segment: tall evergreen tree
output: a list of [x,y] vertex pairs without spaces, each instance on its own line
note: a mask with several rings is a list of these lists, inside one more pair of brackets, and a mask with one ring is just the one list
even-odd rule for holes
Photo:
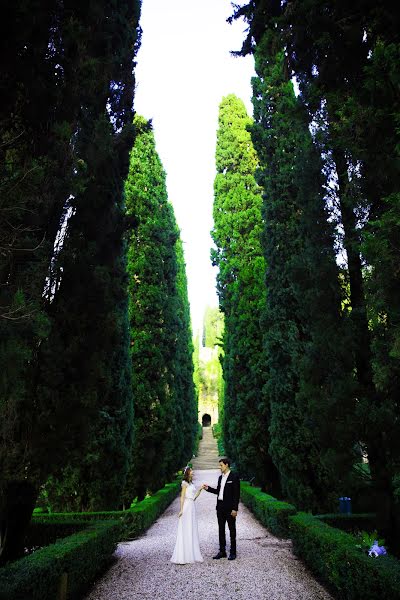
[[[0,268],[3,286],[1,305],[6,307],[6,317],[25,316],[16,323],[8,318],[1,322],[1,351],[2,368],[0,453],[2,478],[0,494],[2,539],[9,540],[3,558],[17,553],[24,527],[30,517],[39,485],[53,472],[66,464],[66,448],[82,448],[99,433],[102,410],[111,405],[111,418],[117,430],[126,430],[123,412],[131,410],[130,387],[123,384],[123,347],[118,360],[114,354],[108,364],[105,358],[113,339],[124,340],[124,296],[122,183],[127,165],[128,151],[132,141],[133,59],[137,48],[140,1],[128,5],[117,0],[111,4],[98,1],[84,6],[76,1],[26,6],[17,1],[12,8],[18,17],[9,21],[21,28],[14,38],[13,26],[1,39],[11,47],[4,52],[7,98],[1,118],[5,133],[3,183],[8,197],[5,206],[11,217],[1,229],[2,239],[10,231],[19,232],[10,242]],[[54,246],[58,234],[62,235],[69,195],[74,214],[69,223],[64,252],[55,261]],[[95,502],[108,506],[115,505],[117,492],[105,484]],[[102,451],[114,444],[117,469],[123,478],[127,460],[116,456],[127,451],[108,440]],[[110,339],[103,337],[102,319]],[[111,389],[115,384],[116,399],[111,400]],[[116,368],[114,374],[107,370],[112,362]],[[105,225],[104,232],[97,229],[98,223]],[[85,295],[93,298],[86,304]]]
[[[366,445],[376,494],[376,505],[380,518],[381,531],[390,538],[396,530],[393,481],[399,462],[397,403],[395,392],[399,364],[395,349],[398,329],[396,302],[396,255],[389,251],[396,224],[398,181],[398,96],[395,91],[398,78],[399,21],[400,13],[397,7],[388,8],[386,2],[354,2],[351,6],[338,0],[325,1],[323,8],[315,1],[282,3],[276,0],[255,0],[242,7],[236,7],[235,17],[245,16],[249,23],[249,33],[241,52],[247,53],[258,47],[266,30],[276,28],[282,32],[288,61],[288,73],[293,73],[299,82],[302,96],[309,113],[309,117],[318,123],[318,135],[326,171],[337,174],[338,187],[336,197],[340,226],[343,230],[343,242],[348,260],[348,275],[350,286],[350,309],[346,341],[352,350],[357,381],[357,438]],[[363,259],[369,261],[368,270],[363,270]],[[368,272],[367,288],[363,275]]]
[[182,248],[179,242],[179,234],[171,205],[168,201],[164,170],[155,148],[155,141],[151,126],[141,117],[136,117],[135,122],[138,133],[131,155],[130,169],[125,188],[128,214],[134,214],[139,223],[129,240],[128,262],[132,366],[132,384],[135,395],[135,439],[131,467],[124,498],[128,502],[137,495],[141,499],[148,490],[157,490],[191,456],[197,414],[194,402],[193,371],[191,359],[190,328]]
[[265,299],[264,274],[265,267],[260,244],[261,224],[261,191],[254,178],[257,160],[248,129],[252,122],[246,112],[243,102],[232,94],[223,99],[220,105],[216,155],[217,174],[214,185],[214,227],[212,236],[217,248],[212,253],[213,264],[219,267],[217,286],[225,323],[223,367],[225,384],[223,433],[226,450],[232,456],[241,472],[255,476],[264,487],[276,484],[276,471],[268,452],[269,407],[260,404],[261,389],[265,383],[262,362],[262,337],[259,323],[261,306]]
[[304,108],[295,96],[292,83],[288,79],[283,50],[279,50],[276,32],[272,29],[259,43],[255,54],[258,77],[254,82],[255,125],[253,139],[261,161],[259,177],[265,191],[263,244],[267,266],[267,296],[264,325],[267,367],[266,401],[271,403],[271,453],[280,473],[283,490],[290,499],[303,508],[331,508],[337,497],[339,483],[347,474],[353,460],[351,419],[353,414],[348,398],[352,391],[351,378],[351,361],[341,351],[343,329],[340,316],[340,293],[333,249],[333,239],[324,205],[320,158],[312,141]]

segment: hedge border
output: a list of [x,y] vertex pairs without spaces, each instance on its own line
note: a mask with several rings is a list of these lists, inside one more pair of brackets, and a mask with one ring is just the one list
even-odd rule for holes
[[66,572],[68,576],[68,599],[80,598],[83,592],[87,590],[110,561],[118,542],[124,539],[135,537],[142,534],[174,500],[180,489],[180,479],[166,485],[152,496],[146,498],[126,511],[108,511],[88,513],[58,513],[33,515],[32,522],[35,526],[84,526],[83,530],[63,538],[27,556],[0,568],[0,600],[54,600],[57,596],[61,576]]
[[297,512],[295,506],[286,502],[280,501],[273,497],[261,491],[259,487],[251,486],[250,482],[241,481],[241,500],[262,524],[276,536],[286,538],[290,537],[289,528],[289,517]]
[[6,565],[0,569],[0,600],[54,600],[57,596],[61,577],[64,573],[68,573],[68,598],[78,598],[104,569],[109,562],[118,542],[120,535],[120,523],[113,521],[104,521],[91,524],[83,530],[69,536],[39,550],[28,556]]
[[139,502],[131,508],[124,511],[106,511],[74,513],[59,513],[41,514],[33,515],[32,521],[36,523],[61,522],[68,520],[69,521],[76,519],[89,521],[96,520],[118,520],[121,526],[121,533],[123,538],[131,538],[142,534],[158,517],[169,505],[175,498],[180,490],[181,480],[179,480],[169,483],[152,495]]
[[311,514],[305,513],[299,513],[289,517],[290,531],[294,551],[308,566],[333,592],[337,598],[348,600],[377,600],[394,600],[400,598],[400,562],[392,556],[383,556],[376,558],[370,557],[356,546],[357,542],[354,536],[331,526]]

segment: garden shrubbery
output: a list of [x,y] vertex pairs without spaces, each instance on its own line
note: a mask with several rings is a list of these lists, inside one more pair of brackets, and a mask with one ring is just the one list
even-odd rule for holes
[[263,492],[257,487],[253,487],[247,482],[241,481],[241,500],[254,514],[261,523],[275,535],[282,537],[289,537],[289,525],[288,520],[289,516],[296,514],[296,509],[293,505],[286,502],[280,501],[273,497]]
[[357,540],[350,534],[328,525],[320,519],[305,513],[299,513],[289,518],[290,532],[295,553],[304,560],[314,573],[318,575],[334,592],[337,597],[349,600],[377,600],[393,600],[400,597],[400,563],[392,556],[371,557],[357,547]]
[[96,520],[111,520],[120,522],[121,532],[121,537],[134,537],[142,533],[147,529],[168,506],[176,496],[180,488],[180,479],[167,484],[151,496],[147,497],[142,501],[135,504],[129,509],[124,511],[110,511],[78,513],[57,513],[33,515],[33,523],[60,523],[73,520],[87,520],[91,521]]
[[102,512],[34,514],[27,539],[28,550],[32,549],[36,546],[46,546],[21,559],[8,564],[0,569],[0,600],[52,600],[56,598],[61,575],[67,573],[68,598],[78,597],[95,579],[108,564],[117,544],[121,539],[134,537],[144,532],[168,506],[176,496],[180,488],[180,480],[176,480],[127,510]]
[[376,527],[376,513],[365,513],[351,514],[329,513],[331,514],[316,515],[316,518],[331,526],[350,533],[363,530],[364,531],[373,531]]
[[220,424],[216,423],[212,426],[212,430],[213,436],[217,441],[218,451],[219,456],[221,457],[225,456],[225,451],[224,444],[222,436],[222,428]]
[[57,592],[61,575],[67,572],[68,580],[68,598],[77,598],[94,581],[96,577],[107,565],[110,560],[120,536],[121,530],[119,522],[111,521],[86,524],[86,528],[55,543],[41,549],[26,557],[8,564],[0,569],[0,600],[54,600],[57,596]]

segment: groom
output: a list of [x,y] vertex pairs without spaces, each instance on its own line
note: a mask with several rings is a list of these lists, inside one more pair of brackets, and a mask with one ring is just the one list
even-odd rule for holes
[[222,457],[219,461],[219,466],[221,471],[221,475],[218,480],[218,484],[216,489],[206,484],[202,486],[207,491],[217,495],[217,506],[216,506],[219,529],[219,551],[217,555],[212,558],[216,559],[226,558],[226,545],[225,524],[228,523],[230,534],[230,554],[227,560],[232,560],[236,559],[236,521],[240,492],[240,481],[238,475],[234,473],[230,470],[230,460]]

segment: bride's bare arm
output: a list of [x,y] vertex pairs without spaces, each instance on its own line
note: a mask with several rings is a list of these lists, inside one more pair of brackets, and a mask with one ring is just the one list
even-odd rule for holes
[[201,486],[197,492],[194,498],[195,501],[200,494],[203,488]]
[[183,511],[183,507],[185,498],[187,485],[182,485],[182,488],[180,498],[180,511],[178,515],[178,517],[182,516]]

